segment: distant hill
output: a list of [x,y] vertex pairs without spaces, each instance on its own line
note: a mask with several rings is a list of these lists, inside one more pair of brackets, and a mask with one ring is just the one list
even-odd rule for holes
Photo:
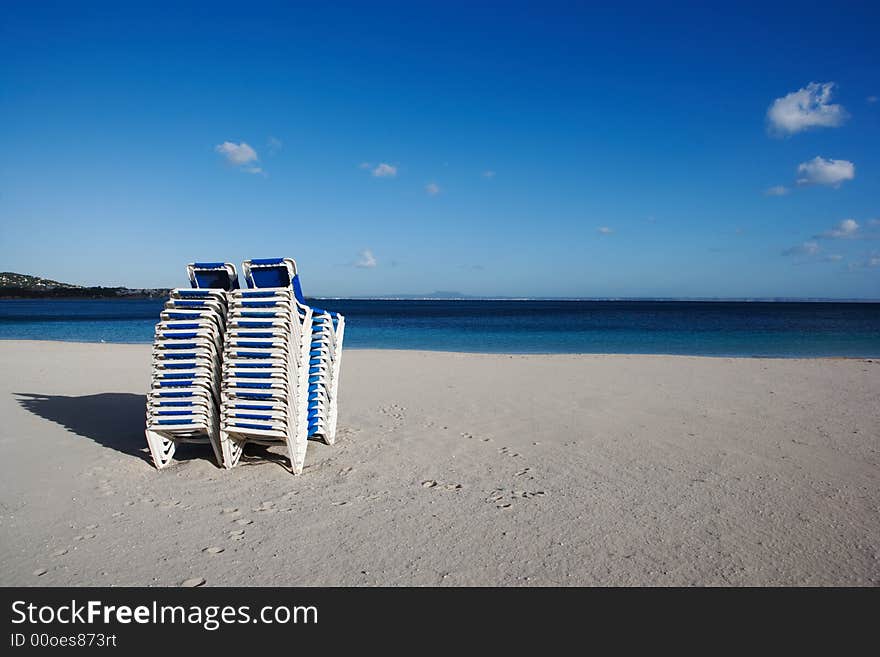
[[0,298],[146,298],[167,296],[169,289],[133,289],[122,287],[89,287],[60,282],[36,276],[11,272],[0,272]]
[[83,286],[73,285],[39,277],[11,272],[0,272],[0,288],[7,288],[12,287],[16,288],[33,289],[78,288]]

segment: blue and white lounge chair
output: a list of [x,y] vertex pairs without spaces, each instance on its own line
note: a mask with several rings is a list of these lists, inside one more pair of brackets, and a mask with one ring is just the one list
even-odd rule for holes
[[234,265],[230,263],[210,262],[188,264],[187,271],[192,288],[209,289],[233,290],[239,288],[237,273]]
[[[311,306],[312,316],[312,335],[309,364],[309,437],[318,437],[328,444],[334,444],[337,420],[337,409],[336,400],[345,324],[344,316],[338,313]],[[247,283],[250,287],[258,289],[279,285],[291,288],[297,301],[303,306],[307,306],[294,260],[289,258],[282,259],[252,260],[242,264]]]
[[147,400],[146,437],[156,467],[162,469],[172,460],[178,442],[210,443],[219,465],[223,462],[219,438],[219,395],[223,346],[226,327],[227,291],[239,287],[234,265],[223,263],[193,263],[186,268],[193,287],[172,290],[155,330],[153,352],[151,389]]
[[308,437],[319,437],[329,444],[334,443],[336,423],[336,398],[344,324],[343,315],[308,306],[303,297],[294,260],[278,259],[246,261],[243,266],[248,289],[230,292],[223,358],[220,422],[220,449],[225,468],[234,467],[240,458],[244,444],[251,442],[270,445],[286,444],[294,474],[302,472]]

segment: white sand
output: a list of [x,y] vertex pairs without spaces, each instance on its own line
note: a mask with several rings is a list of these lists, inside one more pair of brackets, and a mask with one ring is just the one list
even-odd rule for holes
[[0,445],[3,461],[0,483],[0,585],[176,585],[190,578],[205,578],[208,585],[490,585],[693,584],[878,585],[880,576],[880,363],[860,360],[786,360],[635,356],[512,356],[380,351],[346,351],[343,367],[338,445],[310,444],[304,475],[295,478],[277,463],[257,459],[228,472],[214,466],[209,448],[185,448],[182,461],[159,473],[148,461],[143,434],[144,394],[149,378],[149,346],[0,342]]

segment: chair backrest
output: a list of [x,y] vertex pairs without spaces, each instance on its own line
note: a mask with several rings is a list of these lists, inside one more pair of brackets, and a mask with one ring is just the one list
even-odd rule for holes
[[193,288],[207,288],[233,290],[239,288],[238,278],[235,266],[231,263],[215,262],[198,262],[187,265],[187,273]]
[[292,286],[295,296],[300,303],[305,303],[297,271],[296,262],[291,258],[272,258],[268,259],[253,259],[242,263],[242,267],[248,287],[253,288],[286,287]]

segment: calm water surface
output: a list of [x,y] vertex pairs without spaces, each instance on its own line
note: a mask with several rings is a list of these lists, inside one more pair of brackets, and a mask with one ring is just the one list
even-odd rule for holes
[[[321,300],[314,305],[344,312],[347,322],[345,345],[350,348],[383,348],[506,353],[630,353],[747,356],[812,357],[819,356],[880,357],[880,303],[862,303],[637,301]],[[151,343],[153,330],[164,300],[62,300],[0,300],[0,339],[37,339],[97,342]]]

